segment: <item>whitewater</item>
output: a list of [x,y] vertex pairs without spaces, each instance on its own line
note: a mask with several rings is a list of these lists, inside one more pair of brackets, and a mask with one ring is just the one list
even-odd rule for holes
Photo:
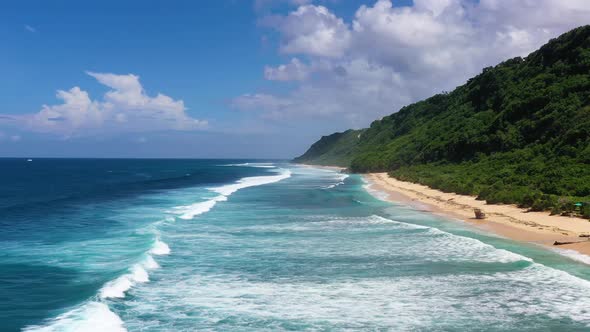
[[[110,310],[107,304],[98,300],[114,298],[124,298],[129,290],[136,285],[149,282],[149,275],[148,271],[160,268],[153,256],[168,255],[171,251],[168,245],[159,238],[158,233],[153,245],[140,261],[129,268],[127,273],[107,283],[101,288],[97,297],[88,302],[57,317],[44,326],[30,326],[23,329],[25,331],[126,331],[120,318]],[[227,201],[229,196],[241,189],[273,183],[290,177],[292,173],[288,170],[280,169],[277,175],[260,176],[243,178],[232,184],[209,188],[207,189],[220,195],[211,199],[186,206],[177,206],[172,213],[179,214],[178,218],[186,220],[191,219],[212,209],[218,201]],[[248,163],[223,166],[238,166],[268,168],[275,168],[269,164]],[[174,219],[167,218],[166,222]]]
[[[96,170],[96,174],[119,176],[105,179],[105,192],[87,191],[83,197],[66,196],[50,213],[23,215],[19,229],[12,228],[13,238],[0,242],[7,258],[0,258],[1,263],[20,274],[16,261],[29,262],[27,267],[40,266],[35,273],[41,280],[5,302],[15,308],[2,320],[13,324],[7,330],[40,331],[334,331],[348,330],[441,331],[497,331],[590,330],[589,300],[583,295],[590,291],[590,273],[586,260],[567,252],[551,252],[537,246],[517,243],[472,229],[467,225],[379,200],[379,193],[367,187],[359,176],[271,161],[213,161],[110,162]],[[32,303],[47,303],[41,311]],[[9,217],[12,210],[5,208],[3,217]],[[44,221],[34,224],[44,214]],[[19,284],[16,278],[7,283]]]

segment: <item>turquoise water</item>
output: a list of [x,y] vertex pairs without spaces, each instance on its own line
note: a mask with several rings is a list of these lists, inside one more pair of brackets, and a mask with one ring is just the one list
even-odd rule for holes
[[[360,330],[373,331],[590,331],[589,292],[590,268],[580,262],[531,245],[524,245],[478,232],[464,225],[399,205],[382,202],[368,193],[361,177],[277,162],[211,161],[120,161],[41,160],[23,165],[23,160],[0,161],[4,171],[4,183],[20,183],[0,192],[1,253],[0,313],[4,331],[53,331],[323,331]],[[587,259],[567,252],[573,259]]]

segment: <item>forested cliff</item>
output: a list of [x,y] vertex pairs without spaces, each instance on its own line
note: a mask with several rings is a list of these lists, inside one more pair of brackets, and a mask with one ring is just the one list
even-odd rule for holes
[[369,128],[330,135],[317,142],[303,155],[295,159],[296,162],[340,165],[349,167],[354,172],[386,171],[397,178],[424,184],[446,191],[476,195],[491,202],[516,203],[538,210],[549,209],[559,212],[570,209],[573,202],[590,200],[590,26],[584,26],[571,31],[551,41],[525,58],[515,58],[489,68],[449,93],[440,94],[407,106],[395,113],[373,122]]

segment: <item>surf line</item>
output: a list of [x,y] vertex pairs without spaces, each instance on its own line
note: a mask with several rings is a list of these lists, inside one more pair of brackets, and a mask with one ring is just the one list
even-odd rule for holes
[[[106,283],[99,291],[99,296],[101,299],[118,298],[124,298],[128,290],[138,284],[149,282],[149,275],[148,271],[156,269],[160,267],[154,259],[152,255],[169,255],[170,249],[167,244],[162,241],[158,237],[150,250],[143,259],[131,267],[128,272],[113,280]],[[227,200],[229,196],[239,190],[244,188],[262,185],[278,182],[292,176],[289,170],[280,169],[276,175],[249,177],[243,178],[234,183],[218,187],[208,188],[211,191],[218,193],[219,195],[209,200],[175,208],[180,214],[179,218],[187,220],[211,210],[218,202]]]
[[149,282],[149,275],[147,271],[157,269],[160,267],[153,257],[153,255],[157,256],[168,255],[171,251],[168,245],[158,237],[155,241],[148,253],[146,253],[143,259],[131,267],[127,273],[113,280],[106,283],[99,291],[99,296],[101,299],[116,298],[124,298],[127,291],[137,284]]
[[36,325],[25,327],[22,331],[29,332],[51,332],[75,330],[78,331],[103,331],[126,332],[123,322],[120,317],[111,310],[105,300],[112,298],[124,298],[128,290],[135,285],[139,283],[144,283],[149,281],[149,276],[147,271],[159,268],[160,267],[153,257],[156,256],[168,255],[171,251],[168,245],[157,236],[152,246],[144,256],[142,260],[131,267],[126,274],[106,283],[93,298],[84,302],[80,305],[52,319],[45,322],[46,325]]
[[208,190],[220,194],[206,201],[200,202],[185,206],[176,206],[172,212],[179,215],[178,218],[185,220],[189,220],[195,217],[211,210],[218,202],[227,201],[229,196],[241,189],[278,182],[291,177],[291,171],[283,169],[280,169],[278,174],[274,175],[264,176],[246,177],[241,179],[234,183],[218,187],[208,188]]

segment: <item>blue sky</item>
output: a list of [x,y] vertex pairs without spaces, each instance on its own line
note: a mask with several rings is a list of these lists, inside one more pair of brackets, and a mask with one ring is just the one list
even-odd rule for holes
[[[18,112],[28,112],[39,109],[40,105],[54,101],[55,91],[75,85],[84,85],[89,92],[100,93],[106,91],[83,73],[89,71],[139,74],[146,89],[180,97],[194,110],[216,108],[208,112],[216,114],[223,100],[263,81],[260,68],[267,62],[274,61],[275,55],[261,49],[255,14],[250,3],[237,4],[231,1],[200,2],[190,1],[176,1],[173,6],[163,1],[110,1],[90,2],[68,1],[15,1],[9,5],[3,4],[2,15],[2,59],[0,67],[6,79],[1,80],[3,107]],[[26,26],[34,27],[35,32],[27,31]],[[23,98],[22,91],[29,91],[27,98]]]
[[[362,127],[404,105],[443,90],[449,90],[486,66],[516,55],[526,55],[549,39],[588,20],[588,2],[541,0],[533,9],[526,0],[509,1],[425,0],[410,1],[310,0],[124,1],[25,1],[3,1],[0,5],[0,92],[0,156],[109,157],[234,157],[289,158],[301,153],[320,136],[352,127]],[[63,101],[55,96],[61,89]],[[556,15],[535,15],[545,11]]]

